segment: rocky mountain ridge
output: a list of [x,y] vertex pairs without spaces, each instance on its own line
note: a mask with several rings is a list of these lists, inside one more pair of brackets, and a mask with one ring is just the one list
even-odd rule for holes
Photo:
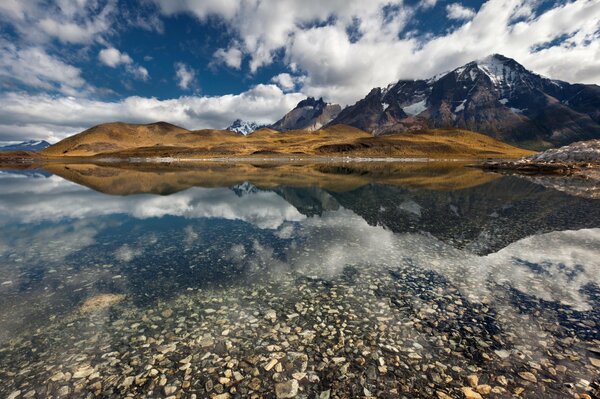
[[281,131],[300,130],[313,131],[317,130],[331,122],[341,111],[341,105],[326,103],[322,98],[316,99],[312,97],[308,98],[299,102],[297,106],[272,125],[269,127],[275,130]]
[[538,147],[561,145],[587,139],[600,138],[600,86],[595,85],[575,84],[545,78],[528,70],[516,61],[498,54],[494,54],[427,80],[402,80],[385,88],[375,88],[364,98],[355,104],[344,109],[330,124],[345,124],[365,130],[377,135],[393,132],[419,130],[438,127],[456,127],[480,132],[501,140],[514,143],[530,143]]

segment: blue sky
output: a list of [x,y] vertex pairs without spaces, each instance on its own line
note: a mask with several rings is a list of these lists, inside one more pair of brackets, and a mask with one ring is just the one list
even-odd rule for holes
[[54,141],[94,125],[115,120],[146,122],[165,120],[191,129],[224,127],[238,117],[263,123],[273,122],[308,94],[347,106],[362,98],[372,88],[403,79],[425,78],[496,52],[516,59],[530,69],[547,76],[573,82],[600,83],[600,3],[596,0],[555,1],[525,0],[453,1],[433,0],[128,0],[1,0],[0,5],[0,141],[40,138]]

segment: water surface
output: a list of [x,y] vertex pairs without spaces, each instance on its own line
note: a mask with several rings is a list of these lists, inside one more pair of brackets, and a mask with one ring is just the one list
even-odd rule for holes
[[0,397],[135,397],[228,398],[243,397],[354,398],[358,397],[401,398],[492,397],[560,398],[598,394],[600,363],[600,201],[516,177],[504,177],[458,166],[424,164],[384,165],[208,165],[191,168],[77,165],[52,165],[39,169],[0,173]]

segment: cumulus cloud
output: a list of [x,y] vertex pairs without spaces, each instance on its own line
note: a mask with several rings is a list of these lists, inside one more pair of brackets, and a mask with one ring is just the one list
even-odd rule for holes
[[43,94],[10,93],[0,93],[0,141],[18,140],[25,135],[32,138],[48,139],[54,141],[84,130],[94,125],[118,120],[136,123],[147,123],[163,120],[191,129],[210,128],[223,128],[239,117],[245,120],[251,120],[266,124],[274,122],[296,105],[304,97],[300,93],[285,93],[276,85],[258,85],[241,94],[217,96],[187,96],[165,100],[135,96],[125,98],[118,101],[105,101],[65,96],[55,96]]
[[236,69],[240,69],[242,64],[242,60],[243,54],[241,50],[234,47],[232,47],[226,50],[224,49],[218,49],[214,54],[215,62],[224,64],[232,68]]
[[196,83],[196,71],[184,63],[179,62],[175,64],[176,75],[175,75],[177,82],[178,86],[182,89],[186,90],[195,85]]
[[[168,196],[140,195],[123,197],[117,196],[106,196],[58,178],[40,179],[34,185],[30,179],[24,179],[17,176],[0,176],[0,182],[9,189],[0,195],[0,225],[4,226],[13,223],[32,223],[44,221],[54,222],[66,220],[76,220],[116,214],[125,214],[138,219],[144,219],[168,216],[178,216],[190,219],[205,218],[219,218],[229,220],[241,220],[252,224],[261,229],[277,229],[287,221],[300,221],[307,218],[275,192],[259,192],[241,197],[231,190],[226,188],[211,189],[201,188],[193,188]],[[136,255],[136,247],[125,246],[120,248],[114,255],[120,260],[129,261]],[[190,237],[193,241],[199,236],[192,231]]]
[[114,68],[121,64],[131,64],[133,61],[129,55],[125,53],[121,53],[118,49],[111,47],[103,49],[99,52],[99,59],[106,65],[110,67]]
[[2,82],[19,82],[28,86],[51,91],[57,90],[70,95],[75,93],[87,84],[81,75],[81,70],[71,65],[67,64],[46,52],[43,48],[37,46],[23,47],[19,47],[4,40],[0,40],[0,78],[2,78]]
[[62,0],[54,2],[41,2],[37,0],[7,0],[0,3],[0,20],[12,25],[19,34],[28,41],[39,43],[46,42],[52,39],[56,39],[64,43],[87,44],[102,40],[104,36],[110,34],[113,21],[117,8],[117,0]]
[[466,7],[459,3],[454,3],[446,5],[447,16],[449,19],[460,20],[468,20],[473,18],[476,14],[474,10]]
[[272,77],[271,81],[279,86],[282,90],[287,91],[291,91],[295,89],[296,85],[302,81],[302,77],[293,76],[287,73],[282,73]]
[[[557,4],[548,10],[536,11],[537,4],[528,0],[489,0],[475,12],[456,3],[449,6],[448,15],[460,21],[470,20],[443,35],[403,34],[418,8],[434,7],[435,1],[425,1],[412,8],[400,1],[377,1],[345,0],[296,2],[292,0],[239,1],[209,1],[205,2],[153,0],[165,15],[187,12],[203,21],[212,16],[220,17],[235,35],[241,51],[248,57],[251,72],[271,63],[281,54],[284,62],[307,77],[303,82],[302,92],[345,104],[351,103],[364,96],[372,87],[383,86],[400,79],[426,78],[493,53],[500,53],[516,59],[530,69],[556,79],[586,83],[600,83],[600,59],[597,55],[600,51],[600,3],[593,0],[578,0]],[[552,43],[541,51],[535,51],[544,43]],[[569,36],[567,41],[556,40]]]
[[113,47],[108,47],[100,51],[98,57],[102,63],[112,68],[115,68],[121,65],[125,66],[126,71],[132,75],[137,79],[146,81],[149,77],[149,74],[146,68],[135,64],[133,60],[128,54],[120,52],[119,50]]

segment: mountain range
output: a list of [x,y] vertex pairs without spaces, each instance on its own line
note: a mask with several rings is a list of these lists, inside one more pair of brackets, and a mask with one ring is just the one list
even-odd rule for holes
[[401,131],[409,131],[440,127],[453,127],[476,131],[507,142],[539,146],[556,146],[593,138],[600,138],[600,85],[573,84],[545,78],[528,70],[514,60],[498,54],[494,54],[480,60],[473,61],[452,71],[424,80],[401,80],[384,88],[374,88],[361,100],[345,109],[336,117],[330,121],[328,125],[345,124],[379,135]]
[[327,104],[322,99],[307,98],[269,128],[280,131],[297,130],[313,131],[323,126],[348,125],[378,135],[402,132],[451,127],[476,131],[506,142],[538,148],[558,146],[582,140],[600,138],[600,86],[587,84],[571,84],[563,81],[548,79],[528,70],[513,59],[496,53],[482,59],[473,61],[453,70],[425,80],[401,80],[382,88],[374,88],[360,101],[343,109],[337,104]]
[[19,143],[0,146],[0,151],[30,151],[35,152],[40,151],[52,145],[44,140],[30,140]]
[[33,141],[1,149],[7,151],[40,151],[41,156],[94,156],[107,153],[134,156],[230,156],[265,155],[269,154],[310,155],[441,157],[510,157],[526,155],[524,151],[505,144],[534,149],[559,146],[582,140],[600,138],[600,86],[587,84],[572,84],[543,77],[530,71],[514,60],[495,54],[425,80],[401,80],[382,88],[374,88],[362,99],[346,108],[311,97],[306,98],[274,124],[266,126],[237,119],[225,130],[204,129],[192,131],[164,122],[139,125],[116,122],[98,125],[47,148],[48,143]]

